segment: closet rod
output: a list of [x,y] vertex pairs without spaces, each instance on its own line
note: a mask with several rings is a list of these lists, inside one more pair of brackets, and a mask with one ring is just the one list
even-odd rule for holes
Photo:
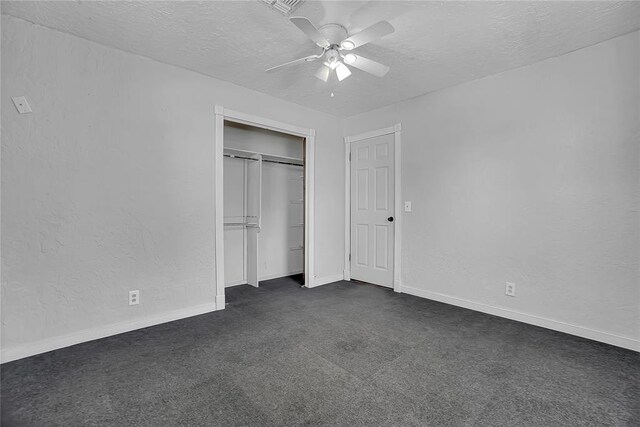
[[303,167],[304,165],[297,164],[295,163],[280,161],[267,159],[263,159],[263,162],[267,162],[279,164],[289,165]]
[[[262,159],[263,162],[267,162],[279,164],[289,165],[302,167],[305,165],[301,165],[296,163],[282,161],[267,159]],[[258,161],[258,159],[247,157],[237,155],[225,154],[224,153],[224,157],[234,158],[247,160]]]
[[258,161],[258,159],[247,157],[240,156],[236,155],[224,154],[223,156],[225,157],[241,159],[246,160]]

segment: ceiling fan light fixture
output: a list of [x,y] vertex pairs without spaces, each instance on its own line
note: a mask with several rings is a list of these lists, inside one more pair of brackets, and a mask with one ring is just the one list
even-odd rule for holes
[[352,53],[349,53],[345,55],[343,59],[346,64],[352,64],[357,61],[357,57],[356,55]]
[[345,50],[351,50],[355,48],[355,43],[349,40],[345,40],[341,42],[341,48]]
[[351,75],[351,72],[347,66],[342,63],[339,63],[335,70],[336,71],[336,75],[339,81],[343,80]]
[[325,65],[323,65],[315,72],[315,77],[325,82],[327,82],[329,78],[331,72],[330,68]]
[[331,69],[332,70],[334,70],[339,66],[340,62],[338,61],[334,61],[332,62],[325,62],[325,65]]

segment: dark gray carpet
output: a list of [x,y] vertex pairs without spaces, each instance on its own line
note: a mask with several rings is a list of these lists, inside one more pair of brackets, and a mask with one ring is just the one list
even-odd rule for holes
[[342,282],[311,289],[300,288],[290,278],[264,282],[260,289],[244,286],[227,289],[228,309],[67,348],[2,365],[2,425],[49,426],[84,426],[95,425],[136,426],[211,425],[236,426],[298,425],[541,426],[571,426],[640,425],[640,361],[638,353],[479,313],[402,294],[374,286]]

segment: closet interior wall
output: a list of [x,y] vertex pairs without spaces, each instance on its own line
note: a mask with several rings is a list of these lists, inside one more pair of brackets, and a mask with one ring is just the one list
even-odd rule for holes
[[224,215],[225,283],[227,287],[242,284],[257,286],[259,281],[302,273],[304,268],[304,177],[303,166],[304,138],[233,123],[225,122],[224,173]]

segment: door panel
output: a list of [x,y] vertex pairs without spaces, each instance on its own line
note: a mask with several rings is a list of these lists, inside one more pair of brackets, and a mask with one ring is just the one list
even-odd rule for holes
[[388,167],[377,167],[375,170],[375,193],[376,207],[375,207],[377,211],[385,211],[385,212],[389,210],[389,193],[388,195],[389,178]]
[[368,240],[369,228],[367,224],[356,224],[356,262],[359,266],[366,267],[369,265],[368,260]]
[[351,150],[351,278],[393,288],[394,222],[388,220],[394,213],[394,134],[389,134],[352,143]]
[[368,169],[363,169],[361,170],[357,170],[356,174],[357,178],[357,201],[358,199],[357,208],[360,211],[364,211],[368,210],[368,189],[369,183],[368,176],[369,172]]
[[375,225],[375,252],[376,258],[375,267],[381,269],[388,269],[388,253],[389,227],[383,226]]

